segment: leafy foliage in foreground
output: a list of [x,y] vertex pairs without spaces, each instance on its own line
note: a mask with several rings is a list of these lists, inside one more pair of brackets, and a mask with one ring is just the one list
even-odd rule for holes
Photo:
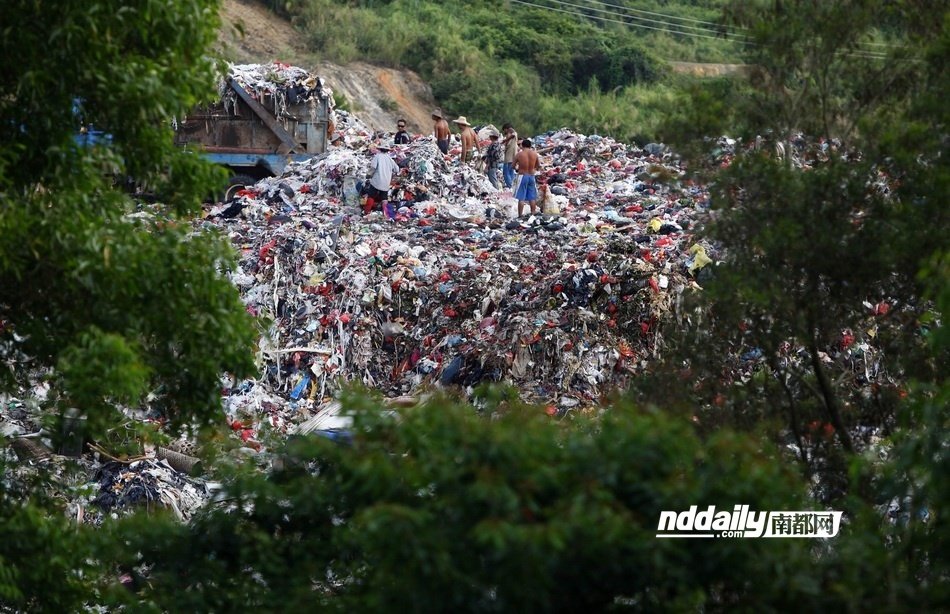
[[[805,3],[749,3],[731,17],[757,36],[749,52],[760,68],[756,77],[765,87],[749,97],[713,84],[691,97],[670,120],[667,129],[688,144],[683,148],[710,157],[708,131],[727,126],[746,139],[732,158],[704,168],[717,212],[709,232],[722,246],[727,262],[716,270],[699,305],[702,320],[675,335],[680,351],[669,353],[672,370],[687,364],[700,383],[686,394],[712,424],[773,425],[776,438],[796,446],[806,477],[821,471],[831,499],[846,489],[848,457],[866,448],[871,437],[888,439],[898,426],[909,382],[938,383],[947,369],[946,349],[934,353],[926,337],[942,315],[926,297],[940,292],[946,281],[944,268],[920,277],[932,259],[946,253],[947,210],[943,196],[950,182],[946,148],[948,113],[944,100],[950,87],[946,71],[949,12],[940,28],[920,28],[916,12],[894,18],[891,3],[863,2],[859,12]],[[886,17],[905,32],[908,45],[894,48],[887,70],[876,59],[855,55],[855,45]],[[791,162],[792,155],[805,161],[802,169]],[[827,139],[820,148],[815,133]],[[815,432],[815,424],[831,437]]]
[[[76,3],[48,1],[12,3],[4,9],[1,51],[6,63],[0,73],[0,287],[0,357],[8,366],[0,375],[6,390],[51,375],[50,410],[73,409],[88,420],[88,437],[101,437],[116,421],[115,402],[136,403],[155,390],[158,408],[177,425],[218,420],[218,382],[222,371],[249,373],[254,331],[233,287],[221,273],[233,258],[229,246],[211,236],[191,234],[190,222],[179,217],[192,214],[217,177],[211,165],[173,146],[170,120],[212,90],[212,64],[201,55],[215,33],[215,2],[116,2]],[[161,203],[145,211],[111,183],[118,177],[132,177],[149,188]],[[81,126],[109,131],[96,145],[84,146],[76,140]]]
[[491,416],[477,416],[469,405],[440,400],[391,416],[381,415],[371,399],[356,396],[346,403],[358,410],[353,445],[343,446],[321,438],[291,442],[284,457],[285,468],[265,477],[254,472],[235,481],[227,493],[233,509],[211,513],[170,541],[163,526],[138,526],[130,531],[141,560],[154,563],[151,578],[140,596],[161,606],[200,610],[242,607],[303,609],[317,597],[321,608],[340,610],[576,611],[601,610],[622,602],[644,608],[792,606],[796,599],[810,598],[807,544],[798,540],[718,540],[699,544],[692,540],[657,540],[655,536],[660,510],[684,510],[699,503],[727,509],[740,502],[758,509],[799,509],[804,504],[794,481],[770,451],[725,431],[702,443],[686,424],[656,411],[639,411],[621,402],[600,417],[559,425],[535,408],[515,407]]
[[[212,166],[173,147],[170,119],[213,91],[212,64],[203,54],[215,35],[217,3],[206,1],[14,1],[4,4],[0,25],[0,197],[0,393],[16,392],[45,380],[52,388],[41,410],[55,439],[63,432],[56,423],[63,415],[86,427],[72,436],[102,441],[124,427],[116,403],[140,405],[148,394],[173,428],[220,421],[219,380],[223,371],[249,374],[254,331],[235,290],[221,272],[231,263],[232,250],[216,237],[191,232],[190,218],[217,178]],[[59,501],[42,493],[63,487],[55,475],[61,461],[47,461],[55,477],[45,482],[42,472],[21,484],[26,467],[4,466],[0,510],[0,600],[4,607],[35,611],[81,611],[83,604],[98,599],[92,590],[112,571],[99,566],[92,533],[70,526]],[[159,203],[145,210],[112,184],[129,176],[148,187]],[[94,142],[80,144],[97,129],[109,131]],[[89,132],[77,140],[82,125]]]

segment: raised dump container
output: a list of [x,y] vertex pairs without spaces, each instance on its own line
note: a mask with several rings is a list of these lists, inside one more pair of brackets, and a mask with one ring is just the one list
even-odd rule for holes
[[207,158],[231,170],[232,176],[225,200],[244,187],[264,177],[282,173],[288,161],[306,159],[326,151],[332,104],[332,93],[319,78],[310,75],[302,69],[275,63],[270,65],[234,65],[221,88],[221,99],[214,104],[196,109],[177,125],[176,144],[202,152]]

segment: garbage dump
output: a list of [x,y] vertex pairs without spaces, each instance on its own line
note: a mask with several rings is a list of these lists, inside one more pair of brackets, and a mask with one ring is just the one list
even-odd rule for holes
[[[418,137],[390,152],[400,169],[388,202],[368,213],[361,208],[360,184],[368,178],[374,135],[353,118],[342,113],[334,148],[308,161],[289,165],[283,176],[265,179],[228,202],[214,206],[197,226],[220,228],[240,252],[239,266],[232,276],[249,312],[273,323],[260,341],[259,356],[263,369],[259,382],[242,382],[230,389],[225,405],[232,421],[255,416],[280,431],[324,408],[345,382],[358,381],[391,397],[411,396],[434,387],[458,386],[469,394],[481,383],[509,383],[517,387],[525,400],[547,404],[559,413],[591,407],[607,392],[623,387],[663,349],[663,330],[674,317],[684,291],[699,288],[704,268],[715,262],[716,249],[697,234],[708,204],[708,192],[684,179],[684,171],[661,145],[649,152],[603,137],[558,130],[535,138],[542,164],[540,214],[516,220],[512,192],[493,189],[486,176],[440,152],[431,136]],[[254,428],[239,428],[245,441],[255,441]]]
[[[663,330],[676,325],[683,293],[698,289],[721,254],[701,236],[709,200],[705,187],[691,183],[666,147],[653,143],[641,149],[603,137],[558,130],[534,138],[541,160],[542,214],[518,219],[511,191],[494,189],[483,174],[458,163],[458,147],[444,156],[427,135],[390,152],[399,167],[390,200],[366,212],[360,193],[378,137],[347,112],[338,111],[333,144],[325,154],[289,166],[281,176],[264,179],[227,202],[211,206],[195,228],[222,231],[239,251],[238,268],[230,275],[248,310],[271,324],[259,341],[260,378],[236,382],[224,378],[223,410],[245,456],[267,450],[270,434],[317,434],[345,444],[350,424],[334,395],[346,382],[358,381],[383,393],[390,407],[408,406],[434,388],[453,387],[469,395],[483,382],[515,385],[525,400],[543,404],[552,416],[583,411],[648,367],[663,349]],[[3,455],[15,468],[5,475],[5,488],[26,482],[39,467],[53,474],[68,515],[85,524],[143,509],[169,511],[184,522],[212,499],[213,485],[187,447],[149,448],[141,457],[121,460],[85,449],[77,459],[52,450],[39,418],[48,386],[42,383],[19,398],[0,397],[0,434],[12,440]],[[839,366],[858,387],[895,383],[880,366],[881,354],[870,335],[848,329],[819,359]],[[766,358],[760,348],[748,348],[729,363],[737,378],[747,379]],[[790,366],[810,358],[802,348],[789,346],[779,359]],[[717,161],[727,164],[739,143],[722,137]],[[890,302],[866,303],[869,331]],[[808,151],[795,144],[789,154],[797,167],[809,165]],[[855,437],[879,446],[879,432],[858,426]],[[819,434],[826,424],[810,425]]]

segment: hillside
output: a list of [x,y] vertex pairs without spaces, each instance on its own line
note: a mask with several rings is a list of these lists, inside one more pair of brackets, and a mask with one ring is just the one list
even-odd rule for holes
[[218,49],[226,59],[240,63],[264,63],[276,60],[301,66],[326,78],[332,89],[345,97],[351,109],[365,123],[374,130],[392,130],[398,117],[406,118],[412,131],[424,132],[430,129],[430,112],[436,105],[430,88],[415,72],[375,66],[365,62],[353,62],[342,65],[322,60],[306,49],[301,35],[288,20],[274,13],[257,0],[223,0],[221,12],[222,23],[218,39]]

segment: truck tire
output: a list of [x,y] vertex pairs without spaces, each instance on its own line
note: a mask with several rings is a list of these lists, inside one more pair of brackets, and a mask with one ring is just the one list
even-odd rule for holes
[[239,174],[231,177],[223,197],[222,202],[230,202],[236,195],[240,191],[254,185],[258,181],[249,175]]

